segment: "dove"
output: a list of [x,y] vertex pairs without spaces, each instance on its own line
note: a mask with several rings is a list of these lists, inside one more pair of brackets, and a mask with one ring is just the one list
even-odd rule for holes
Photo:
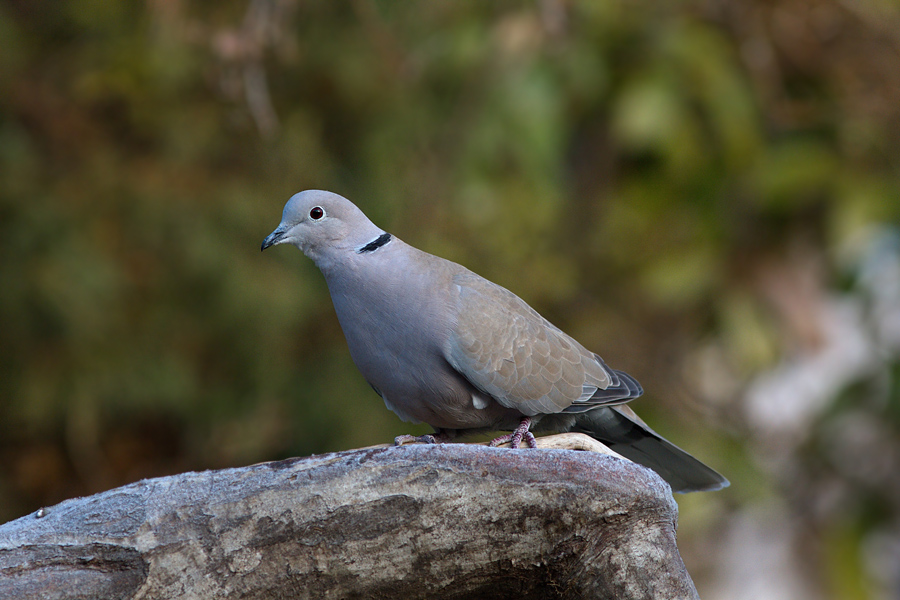
[[644,393],[640,384],[627,373],[611,368],[597,355],[552,324],[513,293],[458,264],[417,249],[375,225],[354,203],[336,193],[311,189],[293,195],[285,205],[279,226],[262,242],[261,250],[280,244],[293,244],[315,263],[323,275],[355,365],[388,408],[405,421],[433,426],[434,435],[397,437],[396,445],[413,441],[434,443],[447,442],[466,434],[489,431],[510,432],[491,441],[494,446],[510,441],[513,448],[536,445],[532,431],[584,432],[629,459],[654,470],[677,492],[714,490],[730,485],[726,478],[660,436],[624,404]]

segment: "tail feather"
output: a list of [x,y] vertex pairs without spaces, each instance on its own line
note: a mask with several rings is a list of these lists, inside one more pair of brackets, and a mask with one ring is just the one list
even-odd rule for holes
[[579,413],[572,431],[584,433],[602,442],[618,453],[657,472],[676,492],[711,491],[726,487],[730,484],[726,478],[662,437],[650,428],[627,406],[601,406],[587,412]]

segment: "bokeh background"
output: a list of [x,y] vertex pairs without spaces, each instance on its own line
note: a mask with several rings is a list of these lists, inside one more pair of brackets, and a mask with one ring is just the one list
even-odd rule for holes
[[350,360],[321,275],[295,248],[258,251],[290,194],[305,188],[331,189],[356,201],[378,224],[412,244],[457,261],[511,289],[615,366],[636,375],[648,393],[632,405],[659,431],[726,474],[733,486],[723,492],[680,496],[679,547],[704,599],[900,598],[900,4],[896,0],[648,1],[541,0],[531,2],[263,0],[202,1],[5,0],[0,3],[0,523],[62,500],[150,477],[346,449],[390,441],[395,434],[428,431],[401,423],[362,380]]

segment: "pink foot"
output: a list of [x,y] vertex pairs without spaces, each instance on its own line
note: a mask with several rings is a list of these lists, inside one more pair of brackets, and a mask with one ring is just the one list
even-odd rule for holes
[[510,442],[511,448],[518,449],[523,439],[529,448],[537,448],[535,437],[529,430],[532,420],[528,417],[523,417],[519,425],[512,433],[501,436],[492,440],[489,444],[490,447],[495,447],[505,443]]
[[397,447],[407,443],[425,443],[430,444],[445,443],[450,441],[454,437],[442,430],[438,430],[433,434],[427,434],[419,436],[414,436],[409,434],[405,434],[395,437],[394,443]]

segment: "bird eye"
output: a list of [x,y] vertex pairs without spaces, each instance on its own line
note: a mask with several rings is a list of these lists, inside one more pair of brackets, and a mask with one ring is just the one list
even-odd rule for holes
[[324,217],[325,213],[321,207],[317,206],[311,209],[309,213],[309,217],[314,220],[319,220]]

